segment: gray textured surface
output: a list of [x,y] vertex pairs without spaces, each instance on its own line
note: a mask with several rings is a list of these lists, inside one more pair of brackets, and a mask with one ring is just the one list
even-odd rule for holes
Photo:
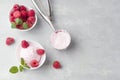
[[[70,46],[67,50],[62,51],[58,51],[56,50],[50,45],[49,38],[52,31],[46,23],[40,16],[39,18],[39,22],[36,27],[32,30],[28,32],[18,32],[10,29],[10,24],[8,18],[8,14],[12,5],[15,3],[30,5],[29,6],[33,7],[33,6],[30,0],[1,0],[0,3],[0,15],[1,13],[0,20],[0,55],[1,53],[0,60],[0,79],[3,80],[120,80],[120,0],[52,0],[52,4],[54,16],[54,22],[55,26],[58,26],[55,28],[61,28],[65,29],[69,31],[72,37],[72,42]],[[47,56],[47,60],[45,64],[40,68],[36,70],[31,71],[27,71],[13,75],[8,72],[9,67],[13,65],[18,65],[18,63],[15,52],[15,48],[21,39],[27,39],[34,40],[40,43],[46,48]],[[5,46],[5,40],[7,36],[12,36],[16,39],[16,43],[10,47]],[[63,66],[63,68],[59,70],[56,70],[51,67],[51,65],[54,60],[59,60]]]

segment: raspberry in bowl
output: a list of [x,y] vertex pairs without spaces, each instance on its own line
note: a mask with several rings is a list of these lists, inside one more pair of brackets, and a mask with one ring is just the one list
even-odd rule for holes
[[18,59],[19,59],[20,65],[27,69],[36,69],[40,67],[44,64],[46,57],[45,49],[42,47],[43,46],[38,43],[33,41],[22,40],[20,43],[21,44],[18,44],[16,51]]
[[11,28],[14,29],[16,29],[22,31],[26,31],[30,30],[36,25],[37,21],[37,15],[36,15],[34,10],[31,8],[29,8],[23,5],[15,4],[12,8],[11,12],[10,10],[9,19],[11,24]]

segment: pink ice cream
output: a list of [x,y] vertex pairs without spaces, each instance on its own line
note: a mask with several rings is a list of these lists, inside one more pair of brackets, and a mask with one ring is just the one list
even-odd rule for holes
[[62,49],[66,49],[69,45],[71,41],[71,38],[68,32],[64,30],[59,30],[55,32],[51,35],[51,43],[54,48],[61,50]]
[[25,48],[21,48],[23,47],[20,45],[18,47],[17,51],[19,58],[23,58],[27,64],[29,66],[30,66],[30,62],[35,59],[36,60],[40,62],[41,60],[41,56],[37,54],[36,50],[40,48],[43,49],[42,46],[38,45],[40,44],[29,42],[29,47]]

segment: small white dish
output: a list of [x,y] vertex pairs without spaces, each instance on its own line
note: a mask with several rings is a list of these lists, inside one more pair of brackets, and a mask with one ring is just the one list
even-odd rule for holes
[[[33,26],[27,29],[17,29],[17,28],[13,30],[19,31],[26,32],[24,31],[29,31],[33,29],[37,23],[38,18],[36,12],[35,13],[35,21],[33,25],[31,25]],[[25,7],[29,10],[32,9],[35,11],[34,9],[30,7],[25,5]],[[14,7],[12,7],[10,11],[12,11],[12,8]],[[22,4],[20,5],[24,5],[25,4]]]
[[[33,69],[37,69],[43,65],[46,59],[46,52],[42,55],[40,61],[39,62],[39,66],[35,67],[28,66],[31,68],[28,68],[24,67],[21,63],[21,58],[24,58],[22,57],[21,57],[20,50],[22,47],[21,46],[21,42],[20,42],[17,47],[16,50],[18,60],[21,66],[22,66],[26,69],[33,70]],[[34,44],[37,48],[34,48],[37,49],[38,48],[43,49],[45,50],[42,45],[34,41],[29,41],[25,40],[30,44],[29,47],[32,43],[32,46]],[[31,54],[31,56],[32,56],[32,55]]]
[[51,42],[51,44],[55,49],[60,50],[66,49],[70,44],[71,42],[71,37],[69,33],[65,30],[58,30],[54,32],[53,32],[51,36],[51,40],[50,38]]

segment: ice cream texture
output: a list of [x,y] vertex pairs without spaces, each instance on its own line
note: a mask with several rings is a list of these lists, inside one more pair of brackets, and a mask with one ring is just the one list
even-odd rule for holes
[[64,30],[59,30],[55,32],[51,35],[51,43],[54,48],[61,50],[62,49],[66,49],[69,45],[71,41],[71,38],[68,32]]

